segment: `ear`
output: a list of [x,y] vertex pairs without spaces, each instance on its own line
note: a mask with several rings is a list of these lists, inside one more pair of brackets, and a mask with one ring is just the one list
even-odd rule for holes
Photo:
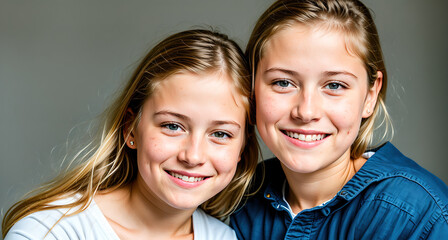
[[373,86],[369,89],[368,90],[366,98],[362,115],[363,118],[367,118],[371,116],[372,115],[376,105],[379,93],[382,87],[383,75],[381,71],[377,71],[377,78],[375,81]]
[[137,143],[135,139],[134,133],[135,129],[133,129],[132,123],[133,123],[135,119],[135,115],[133,111],[129,108],[128,108],[125,114],[124,120],[125,120],[123,131],[123,135],[125,140],[126,140],[126,144],[129,148],[134,149],[138,148],[137,147]]

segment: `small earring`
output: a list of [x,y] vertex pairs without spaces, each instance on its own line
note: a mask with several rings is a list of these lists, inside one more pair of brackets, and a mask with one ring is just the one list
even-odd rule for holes
[[370,109],[367,109],[367,113],[370,114]]
[[134,141],[130,141],[130,145],[133,146],[134,145]]

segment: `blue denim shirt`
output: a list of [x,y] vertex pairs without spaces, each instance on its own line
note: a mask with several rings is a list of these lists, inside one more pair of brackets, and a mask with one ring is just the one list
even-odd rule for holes
[[260,173],[266,169],[264,183],[260,191],[248,200],[244,206],[231,216],[230,224],[236,232],[239,239],[269,240],[286,239],[448,239],[448,187],[439,179],[402,154],[391,144],[391,143],[387,143],[375,152],[355,175],[337,194],[334,198],[320,206],[305,210],[293,217],[283,197],[282,189],[285,179],[281,166],[277,159],[266,160],[263,168],[259,166],[256,177],[260,178]]

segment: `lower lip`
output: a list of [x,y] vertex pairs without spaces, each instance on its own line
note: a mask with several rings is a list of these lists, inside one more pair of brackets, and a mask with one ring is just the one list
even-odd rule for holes
[[200,181],[194,182],[187,182],[173,176],[166,172],[166,173],[171,180],[177,185],[182,188],[190,189],[195,188],[205,183],[209,178],[204,179]]
[[311,149],[321,144],[330,136],[326,136],[326,137],[320,140],[312,141],[306,142],[308,141],[302,141],[298,139],[293,138],[288,136],[284,133],[282,131],[282,133],[289,142],[300,148],[307,149]]

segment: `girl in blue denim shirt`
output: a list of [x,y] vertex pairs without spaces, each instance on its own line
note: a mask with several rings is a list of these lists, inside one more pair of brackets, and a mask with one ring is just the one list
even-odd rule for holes
[[263,140],[277,158],[266,161],[259,165],[254,187],[259,190],[257,194],[248,199],[245,205],[231,217],[231,224],[240,239],[444,239],[448,239],[448,188],[442,181],[403,155],[390,143],[380,144],[378,148],[373,148],[372,139],[373,132],[381,123],[389,126],[389,117],[384,102],[387,84],[387,76],[376,27],[369,11],[359,0],[282,0],[274,3],[259,19],[249,41],[246,52],[253,74],[257,127]]

